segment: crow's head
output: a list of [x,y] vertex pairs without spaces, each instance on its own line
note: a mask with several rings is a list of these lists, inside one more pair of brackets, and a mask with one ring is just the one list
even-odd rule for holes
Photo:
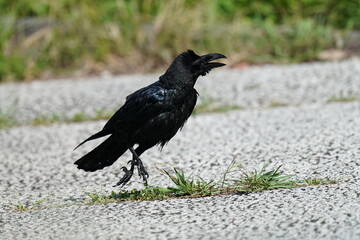
[[191,64],[191,69],[192,73],[195,77],[204,76],[208,73],[213,69],[219,67],[225,66],[225,64],[223,63],[213,62],[211,61],[218,59],[225,58],[227,57],[223,55],[218,53],[210,53],[205,55],[199,56],[195,54],[192,50],[188,50],[190,51],[185,52],[185,55],[192,59]]
[[223,55],[218,53],[210,53],[205,55],[199,56],[193,50],[189,50],[184,52],[177,56],[169,68],[164,75],[168,81],[175,82],[179,84],[189,84],[193,86],[199,76],[204,76],[208,73],[214,68],[221,67],[225,65],[224,63],[213,62],[211,61],[218,59],[225,58],[227,57]]

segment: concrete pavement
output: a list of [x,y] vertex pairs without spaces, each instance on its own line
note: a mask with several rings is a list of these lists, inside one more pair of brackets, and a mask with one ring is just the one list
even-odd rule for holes
[[[161,201],[126,202],[103,205],[79,205],[86,196],[86,192],[110,193],[122,173],[119,169],[130,157],[129,153],[122,157],[113,165],[95,173],[86,173],[77,169],[73,163],[77,158],[91,149],[100,142],[92,142],[74,152],[72,150],[80,141],[103,126],[104,121],[76,123],[34,127],[26,125],[0,131],[0,207],[0,239],[234,239],[360,239],[360,123],[360,60],[356,58],[338,63],[316,63],[288,66],[274,66],[256,67],[241,71],[233,70],[214,71],[205,79],[198,79],[200,96],[218,100],[218,104],[242,106],[246,109],[220,113],[210,113],[193,116],[185,126],[160,152],[155,147],[142,156],[150,174],[149,184],[156,186],[171,186],[170,181],[156,170],[155,165],[159,163],[177,167],[206,179],[217,179],[234,157],[247,170],[259,169],[263,164],[269,164],[269,169],[282,165],[282,170],[287,174],[293,174],[297,178],[329,178],[338,180],[337,184],[282,190],[275,190],[249,194],[220,196],[192,199],[176,199]],[[1,106],[11,105],[11,96],[18,99],[16,118],[24,123],[42,114],[67,114],[84,110],[90,114],[100,108],[112,109],[121,104],[124,96],[154,80],[155,75],[109,77],[101,79],[36,82],[28,84],[0,84]],[[45,198],[45,209],[21,212],[13,210],[18,201],[26,205]],[[141,188],[141,182],[135,175],[127,189]],[[285,107],[270,107],[279,102]],[[337,98],[337,102],[327,102]],[[12,91],[13,95],[4,96]]]

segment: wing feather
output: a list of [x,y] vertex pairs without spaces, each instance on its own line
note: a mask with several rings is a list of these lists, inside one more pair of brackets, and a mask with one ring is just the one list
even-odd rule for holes
[[165,102],[166,93],[166,89],[157,82],[144,88],[140,89],[127,97],[125,103],[109,120],[105,125],[103,129],[116,129],[117,132],[121,132],[141,126],[143,123],[152,118],[167,110]]

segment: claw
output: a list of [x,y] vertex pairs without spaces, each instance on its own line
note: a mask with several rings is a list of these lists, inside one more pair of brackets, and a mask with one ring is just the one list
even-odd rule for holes
[[129,171],[126,167],[121,167],[121,171],[122,169],[125,173],[123,177],[121,178],[117,184],[112,187],[116,187],[118,186],[123,187],[131,178],[133,174],[133,172],[134,166],[132,165]]
[[132,175],[131,171],[128,171],[120,180],[117,184],[112,187],[116,187],[118,186],[123,187],[130,179]]
[[128,170],[125,166],[120,168],[126,173],[124,175],[114,187],[118,186],[122,187],[131,179],[135,165],[136,165],[138,172],[139,177],[143,180],[145,185],[147,185],[147,179],[149,176],[149,175],[141,161],[140,158],[133,157],[135,158],[133,159],[128,161],[127,164],[131,163],[131,168],[129,169]]
[[145,183],[147,183],[147,179],[149,176],[149,175],[146,170],[144,166],[141,161],[138,161],[137,166],[137,168],[140,179],[142,178]]

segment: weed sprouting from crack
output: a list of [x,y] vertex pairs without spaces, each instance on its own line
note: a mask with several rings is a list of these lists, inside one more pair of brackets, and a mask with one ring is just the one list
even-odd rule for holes
[[266,165],[258,171],[256,170],[252,172],[248,173],[239,169],[243,172],[243,177],[239,179],[235,179],[229,180],[234,183],[233,186],[237,191],[242,192],[255,192],[274,189],[285,188],[293,188],[300,182],[296,180],[289,180],[295,176],[291,175],[285,175],[280,171],[281,165],[274,170],[266,171]]
[[48,208],[43,206],[42,207],[42,203],[50,198],[48,197],[38,200],[33,204],[24,204],[20,201],[19,200],[17,204],[15,204],[15,210],[20,211],[26,211],[37,210],[45,208]]
[[305,185],[313,186],[316,185],[335,184],[338,182],[332,179],[326,178],[315,178],[313,179],[304,179],[303,182]]
[[344,103],[348,102],[359,101],[360,99],[358,97],[354,96],[334,96],[330,98],[327,101],[327,103],[332,103],[337,102]]
[[[190,178],[181,170],[174,167],[172,173],[164,169],[158,169],[171,180],[174,185],[173,187],[155,187],[145,186],[145,188],[140,190],[135,189],[117,193],[113,192],[107,196],[95,193],[86,193],[91,198],[88,204],[104,204],[112,202],[143,200],[161,200],[175,198],[188,198],[212,196],[227,194],[236,194],[257,192],[276,189],[288,189],[298,187],[303,187],[313,185],[337,183],[335,180],[314,179],[292,180],[295,176],[284,174],[281,170],[281,165],[273,170],[267,171],[267,164],[260,169],[250,172],[245,171],[242,166],[235,163],[234,159],[218,181],[213,180],[207,181],[200,177],[196,179],[190,175]],[[234,176],[230,178],[229,175]]]

